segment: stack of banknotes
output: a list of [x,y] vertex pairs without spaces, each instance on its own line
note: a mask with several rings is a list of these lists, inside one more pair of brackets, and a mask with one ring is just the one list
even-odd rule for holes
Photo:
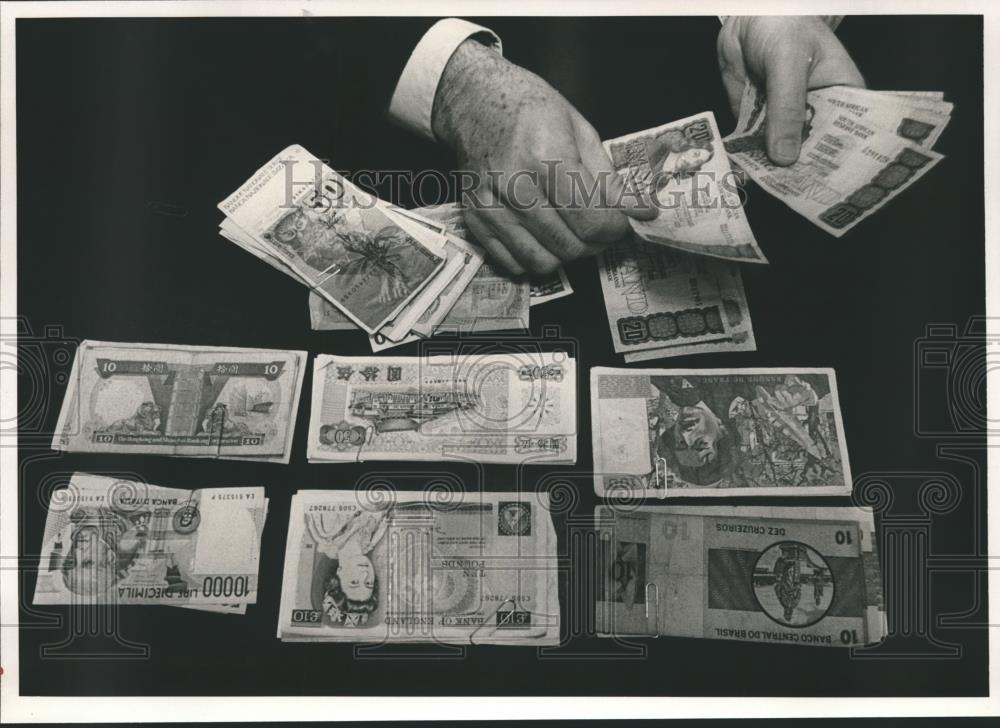
[[878,210],[930,170],[943,157],[931,149],[949,122],[954,104],[944,100],[942,92],[877,91],[836,85],[807,93],[807,114],[799,161],[783,168],[770,163],[764,148],[766,97],[758,87],[747,82],[735,131],[723,140],[729,159],[765,190],[827,232],[839,238],[866,217]]
[[240,614],[257,601],[260,546],[268,502],[261,487],[234,487],[187,490],[163,487],[129,480],[75,473],[66,488],[52,492],[48,507],[34,599],[36,605],[150,604],[173,605],[208,611]]
[[246,348],[100,342],[84,340],[77,350],[53,439],[52,449],[79,452],[160,454],[172,456],[238,459],[288,463],[307,358],[305,352]]
[[689,496],[776,495],[850,495],[852,482],[835,374],[832,369],[806,368],[727,369],[619,369],[598,367],[591,370],[590,393],[595,490],[599,495],[616,498]]
[[301,491],[293,496],[279,610],[278,637],[284,641],[403,642],[515,645],[557,645],[560,621],[556,560],[556,541],[546,494],[347,491]]
[[307,452],[310,462],[355,462],[369,460],[457,460],[480,463],[576,463],[576,361],[565,353],[523,351],[415,357],[345,357],[320,355],[314,360],[313,389]]
[[300,146],[294,144],[276,155],[218,207],[227,215],[219,229],[222,236],[310,288],[309,307],[312,328],[320,330],[364,329],[375,352],[431,336],[437,331],[458,332],[527,329],[530,306],[573,293],[563,271],[531,283],[514,279],[491,265],[465,226],[460,205],[451,204],[403,210],[361,190]]
[[630,220],[634,234],[614,244],[598,256],[598,270],[615,351],[631,362],[701,353],[757,350],[751,320],[738,262],[767,263],[745,216],[738,190],[738,177],[731,167],[713,113],[707,112],[604,142],[614,166],[632,192],[653,200],[659,214],[651,221]]
[[600,505],[594,513],[599,537],[596,627],[601,637],[674,636],[813,646],[859,647],[881,641],[887,631],[872,510],[852,507],[811,507],[647,506],[626,509]]
[[799,162],[783,168],[772,164],[765,151],[766,98],[759,88],[747,82],[735,131],[722,140],[710,111],[604,143],[614,165],[633,190],[654,199],[660,213],[651,221],[630,221],[636,235],[611,246],[599,258],[599,273],[615,350],[629,362],[700,353],[756,350],[755,342],[740,271],[732,261],[766,263],[743,212],[737,188],[744,174],[821,228],[838,237],[924,175],[942,156],[931,149],[949,122],[953,106],[940,92],[877,91],[841,86],[812,90],[807,97],[807,116]]
[[[457,202],[416,208],[410,213],[442,226],[453,243],[468,246],[470,257],[462,271],[431,304],[410,329],[410,335],[396,342],[378,333],[371,337],[372,348],[376,351],[428,337],[438,333],[475,333],[528,328],[530,307],[571,295],[574,291],[562,267],[550,275],[536,277],[532,281],[516,280],[508,273],[483,259],[484,251],[477,245],[464,220],[461,206]],[[350,330],[357,327],[336,306],[315,291],[309,294],[310,321],[313,330]]]

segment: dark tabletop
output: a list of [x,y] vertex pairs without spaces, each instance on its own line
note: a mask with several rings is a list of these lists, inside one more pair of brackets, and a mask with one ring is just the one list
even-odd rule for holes
[[[279,348],[349,355],[370,354],[367,337],[359,332],[311,332],[305,288],[219,237],[217,204],[278,150],[297,142],[341,170],[449,169],[448,153],[381,120],[353,118],[353,99],[365,94],[366,66],[404,21],[388,19],[19,20],[17,25],[18,313],[23,317],[20,444],[21,553],[28,561],[40,548],[47,495],[73,471],[129,475],[174,488],[263,484],[271,501],[260,567],[260,599],[243,618],[164,607],[130,607],[118,611],[118,641],[68,640],[74,621],[66,608],[29,606],[36,576],[27,568],[21,581],[20,690],[26,695],[499,694],[578,695],[985,695],[987,688],[985,565],[985,440],[974,417],[984,391],[976,369],[983,363],[984,270],[982,25],[978,16],[890,17],[849,17],[838,32],[873,89],[942,89],[955,104],[954,118],[936,148],[947,156],[925,179],[841,239],[833,238],[753,185],[748,190],[747,217],[771,265],[742,267],[759,351],[668,359],[649,364],[664,367],[832,366],[836,369],[857,498],[875,503],[886,540],[883,557],[892,634],[883,646],[866,652],[671,638],[618,643],[587,636],[591,607],[580,579],[589,562],[573,547],[593,514],[587,372],[592,366],[623,366],[613,349],[593,259],[568,266],[575,295],[531,310],[532,335],[548,327],[578,355],[580,413],[579,464],[562,468],[390,463],[309,466],[304,459],[311,373],[306,376],[291,465],[51,452],[48,442],[63,395],[67,353],[82,339]],[[569,495],[557,509],[565,647],[547,650],[502,647],[357,649],[352,645],[281,644],[275,634],[290,497],[298,488],[352,488],[381,477],[401,488],[417,488],[442,471],[458,478],[468,490],[556,490]],[[484,20],[503,37],[506,57],[539,73],[567,96],[606,139],[712,109],[724,134],[733,126],[715,61],[716,18]],[[326,67],[320,47],[330,27],[372,36],[369,52]],[[893,501],[874,500],[880,482]],[[848,504],[848,499],[826,498],[809,504]],[[392,201],[413,204],[405,187]]]

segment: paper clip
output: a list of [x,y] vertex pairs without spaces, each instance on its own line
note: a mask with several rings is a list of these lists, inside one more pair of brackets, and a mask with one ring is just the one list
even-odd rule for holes
[[[655,582],[647,582],[645,586],[645,612],[648,624],[649,617],[650,603],[653,602],[654,618],[654,626],[652,634],[656,637],[660,636],[658,620],[659,617],[658,586]],[[650,593],[651,589],[654,597],[651,601]]]
[[658,456],[654,460],[656,484],[656,488],[666,488],[667,476],[667,467],[665,458]]
[[[469,645],[476,645],[475,638],[480,631],[490,625],[493,627],[492,634],[509,622],[517,608],[516,602],[512,599],[507,599],[500,603],[494,611],[484,623],[478,626],[469,636]],[[500,611],[509,605],[511,609],[508,616],[501,622],[496,622],[496,618]]]
[[361,453],[364,447],[373,436],[374,432],[374,425],[369,424],[365,431],[365,435],[358,447],[356,455],[356,462],[361,463]]

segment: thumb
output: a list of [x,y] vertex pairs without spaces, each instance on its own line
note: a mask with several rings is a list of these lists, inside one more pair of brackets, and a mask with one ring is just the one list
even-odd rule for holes
[[657,217],[659,211],[647,196],[640,194],[633,184],[623,182],[623,178],[614,167],[596,132],[590,124],[584,121],[576,121],[576,138],[581,161],[596,182],[606,190],[605,201],[627,216],[639,220],[651,220]]
[[768,59],[765,78],[767,99],[766,115],[766,144],[768,156],[775,164],[786,166],[797,161],[801,147],[808,78],[811,60],[798,47],[780,52]]

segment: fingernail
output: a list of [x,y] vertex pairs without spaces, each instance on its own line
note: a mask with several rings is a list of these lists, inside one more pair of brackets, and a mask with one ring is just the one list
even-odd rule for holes
[[800,149],[800,145],[799,140],[793,137],[782,137],[777,140],[775,144],[775,161],[789,164],[797,161]]

